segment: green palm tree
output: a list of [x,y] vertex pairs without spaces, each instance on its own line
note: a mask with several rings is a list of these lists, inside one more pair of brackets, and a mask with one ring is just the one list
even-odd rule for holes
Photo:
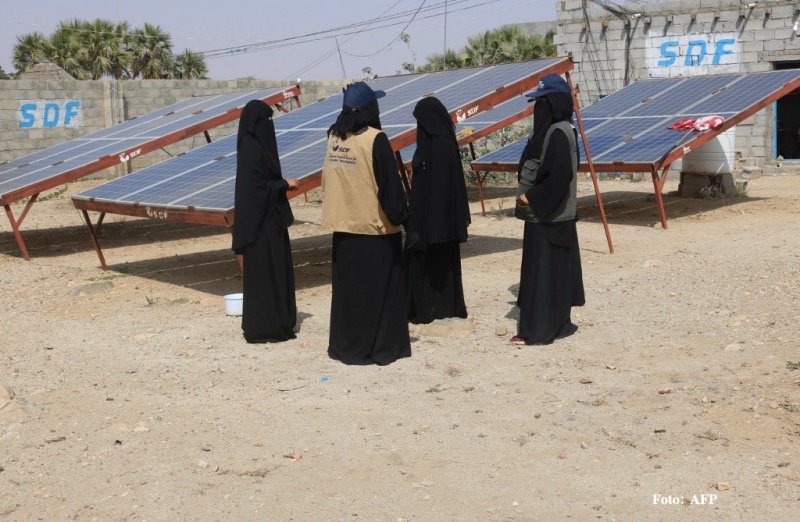
[[175,62],[175,66],[174,77],[178,79],[202,79],[207,78],[208,72],[203,55],[186,49],[185,51],[177,56]]
[[437,71],[445,69],[453,69],[463,67],[465,66],[465,56],[463,52],[458,52],[448,48],[445,54],[433,54],[428,56],[426,64],[416,69],[417,72],[428,72]]
[[132,69],[133,77],[140,76],[144,79],[158,79],[171,77],[175,66],[175,59],[172,49],[171,35],[161,30],[160,26],[145,23],[143,28],[133,32],[130,43],[132,54]]
[[0,68],[0,80],[5,80],[14,78],[13,77],[13,73],[9,74],[5,72],[1,65]]
[[122,76],[128,61],[126,50],[124,46],[127,33],[127,23],[116,25],[111,21],[99,19],[89,22],[84,22],[79,34],[80,50],[79,54],[80,60],[89,78],[97,80],[107,75],[117,78]]
[[553,44],[553,33],[551,32],[544,36],[536,34],[532,35],[524,35],[517,26],[506,26],[498,29],[487,31],[480,35],[468,38],[466,47],[464,51],[466,56],[466,64],[472,66],[478,66],[521,61],[541,58],[554,55],[557,50]]
[[89,75],[85,68],[80,56],[81,50],[80,36],[85,22],[74,18],[73,20],[60,22],[56,29],[49,39],[47,47],[47,56],[49,60],[63,69],[76,79],[86,79]]
[[47,38],[43,33],[37,32],[21,35],[17,37],[17,42],[14,48],[12,62],[15,68],[19,72],[24,72],[38,63],[47,60],[47,52],[48,42]]

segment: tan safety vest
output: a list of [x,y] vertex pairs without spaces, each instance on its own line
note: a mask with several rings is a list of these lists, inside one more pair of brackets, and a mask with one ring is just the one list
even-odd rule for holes
[[332,134],[328,138],[325,159],[322,172],[323,206],[323,225],[333,231],[369,235],[385,235],[399,232],[400,228],[393,225],[384,213],[378,198],[378,187],[375,177],[372,161],[373,143],[380,130],[369,127],[356,134],[350,134],[344,141]]

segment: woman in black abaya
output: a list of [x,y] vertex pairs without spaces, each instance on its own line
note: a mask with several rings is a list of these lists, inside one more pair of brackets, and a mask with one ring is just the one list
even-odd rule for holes
[[346,364],[363,365],[371,364],[386,365],[411,354],[406,305],[406,280],[402,264],[402,244],[400,228],[408,218],[407,200],[393,152],[386,134],[381,131],[377,98],[385,94],[380,91],[375,92],[362,81],[348,86],[344,93],[342,112],[330,129],[322,175],[323,197],[323,223],[333,231],[332,246],[332,293],[328,355]]
[[409,319],[412,323],[429,323],[434,320],[451,317],[467,318],[463,292],[460,251],[460,243],[465,242],[470,219],[464,175],[459,148],[451,118],[443,104],[436,97],[426,97],[418,102],[413,113],[417,121],[416,148],[412,161],[413,175],[411,189],[407,242],[410,296]]
[[297,180],[282,178],[271,108],[259,99],[247,103],[240,116],[237,141],[237,161],[233,239],[232,249],[243,258],[243,300],[242,331],[247,342],[277,342],[295,338],[296,309],[294,277],[288,229],[294,218],[285,192],[297,188]]
[[553,129],[545,151],[543,147],[547,130],[554,124],[571,121],[573,110],[572,96],[568,84],[558,75],[550,75],[544,78],[538,89],[530,96],[535,99],[534,114],[534,131],[523,152],[520,162],[520,171],[525,161],[533,158],[542,160],[533,187],[519,196],[519,204],[531,207],[535,218],[525,222],[521,271],[518,301],[520,312],[517,334],[510,340],[514,344],[548,344],[577,330],[570,317],[571,307],[584,305],[585,300],[576,223],[578,214],[564,210],[571,204],[574,210],[578,154],[575,130],[567,125],[571,138],[561,129]]

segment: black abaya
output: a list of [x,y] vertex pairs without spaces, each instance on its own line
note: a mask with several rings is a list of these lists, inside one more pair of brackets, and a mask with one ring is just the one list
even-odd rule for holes
[[411,355],[408,325],[406,317],[405,284],[401,262],[402,254],[402,242],[400,233],[385,235],[365,235],[334,232],[332,254],[332,298],[328,355],[347,364],[372,364],[385,365]]
[[243,256],[243,312],[241,325],[245,339],[249,342],[271,342],[284,341],[295,337],[296,309],[293,268],[287,228],[294,220],[286,195],[288,183],[282,178],[270,107],[260,101],[254,99],[246,105],[240,118],[237,142],[237,163],[233,236],[232,250]]
[[412,162],[413,172],[410,203],[410,216],[408,230],[409,320],[413,323],[429,323],[433,320],[452,317],[466,318],[467,314],[463,292],[460,252],[460,243],[466,241],[470,220],[465,181],[459,148],[450,116],[443,104],[435,97],[425,97],[415,106],[414,115],[417,120],[417,146]]
[[[583,306],[585,300],[576,223],[577,219],[550,223],[547,219],[558,211],[568,194],[572,177],[577,174],[572,171],[570,143],[562,131],[556,129],[552,134],[546,151],[541,151],[541,144],[528,143],[520,163],[529,157],[536,157],[542,160],[534,186],[525,193],[534,211],[542,222],[525,222],[518,303],[520,309],[517,336],[523,338],[526,344],[547,344],[574,328],[570,316],[571,306]],[[548,126],[555,122],[569,120],[573,111],[571,97],[551,94],[537,100],[535,108],[534,132],[531,140],[543,140],[542,125]]]
[[[402,265],[402,242],[400,233],[384,235],[368,235],[334,232],[332,254],[332,301],[328,353],[330,357],[346,364],[371,364],[386,365],[411,354],[407,317],[406,280]],[[372,165],[378,189],[378,200],[388,219],[395,225],[403,224],[409,219],[406,197],[393,152],[385,134],[379,133],[373,142]]]

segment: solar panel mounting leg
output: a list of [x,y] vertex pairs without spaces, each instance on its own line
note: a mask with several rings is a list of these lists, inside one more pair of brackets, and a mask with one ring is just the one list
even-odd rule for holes
[[[483,180],[488,173],[484,173],[483,179],[481,176],[481,172],[476,171],[476,186],[478,193],[482,211],[482,217],[486,215],[484,199],[483,184]],[[476,155],[472,141],[469,144],[469,149],[473,160],[476,160]]]
[[580,136],[584,149],[584,153],[594,188],[596,200],[607,241],[609,253],[615,253],[602,198],[600,191],[596,172],[590,151],[588,140],[583,122],[578,95],[578,87],[572,84],[570,73],[566,71],[565,75],[570,88],[573,100],[573,105]]
[[101,212],[96,226],[92,224],[87,210],[81,210],[84,220],[88,227],[92,241],[98,256],[102,269],[107,271],[107,266],[97,236],[101,227],[106,212]]
[[668,229],[667,219],[662,196],[663,188],[668,175],[669,165],[662,170],[660,177],[655,169],[652,170],[652,180],[653,180],[655,196],[659,213],[660,221],[663,229]]
[[14,218],[13,212],[9,204],[4,205],[5,210],[14,234],[17,244],[24,259],[30,261],[31,259],[20,230],[20,226],[35,201],[38,197],[39,193],[32,195],[23,210],[18,220]]
[[410,180],[401,155],[399,151],[396,151],[395,154],[399,172],[404,186],[405,191],[407,196],[409,196],[411,191]]

